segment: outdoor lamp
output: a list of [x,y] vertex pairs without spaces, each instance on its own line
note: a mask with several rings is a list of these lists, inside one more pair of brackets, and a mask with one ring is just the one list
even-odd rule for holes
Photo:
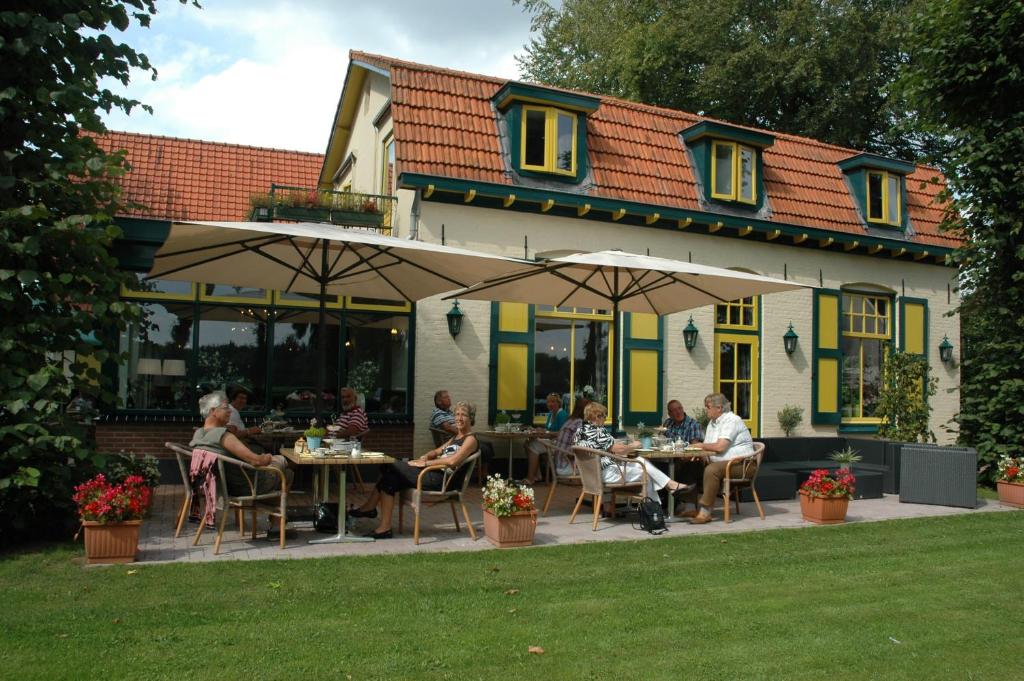
[[941,362],[947,363],[952,360],[954,347],[948,339],[948,336],[944,336],[943,340],[939,346],[939,351]]
[[455,300],[453,306],[450,311],[446,314],[449,332],[453,338],[457,337],[460,333],[464,314],[459,308],[458,300]]
[[791,323],[790,323],[787,331],[783,337],[785,351],[788,355],[792,355],[795,351],[797,346],[799,336],[795,332]]
[[690,316],[687,326],[683,330],[684,343],[687,350],[692,351],[696,345],[697,337],[699,332],[698,328],[694,325],[692,316]]

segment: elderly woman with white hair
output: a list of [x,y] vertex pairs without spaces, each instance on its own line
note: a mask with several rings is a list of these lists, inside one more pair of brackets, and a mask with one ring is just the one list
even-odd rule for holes
[[[602,479],[607,483],[638,482],[643,479],[643,470],[647,470],[647,487],[644,494],[653,499],[658,499],[658,491],[664,488],[674,494],[681,494],[692,489],[692,485],[687,485],[673,480],[647,460],[639,456],[625,466],[625,479],[623,479],[623,470],[617,462],[608,457],[601,457]],[[607,416],[607,407],[597,402],[591,402],[584,408],[583,423],[576,436],[575,445],[605,451],[624,456],[628,456],[642,446],[638,440],[625,444],[616,442],[612,436],[604,429],[604,423]]]
[[692,524],[705,524],[712,520],[711,513],[719,493],[726,470],[727,462],[734,458],[748,456],[753,453],[753,443],[751,434],[741,417],[731,411],[731,405],[723,393],[713,393],[705,396],[704,405],[710,421],[706,429],[704,442],[695,444],[697,448],[714,453],[709,457],[710,462],[704,469],[702,494],[699,501],[699,510],[679,514],[683,517],[691,517]]
[[[204,417],[204,424],[195,431],[189,446],[194,450],[203,449],[219,454],[238,459],[253,466],[262,467],[272,466],[280,469],[285,473],[287,484],[291,482],[292,472],[287,466],[287,461],[282,455],[256,454],[227,428],[230,415],[229,400],[223,391],[215,391],[203,396],[199,401],[200,414]],[[236,466],[226,466],[225,471],[227,487],[230,494],[246,494],[251,490],[242,469]],[[279,478],[275,475],[258,476],[257,494],[262,494],[271,492],[279,488]]]

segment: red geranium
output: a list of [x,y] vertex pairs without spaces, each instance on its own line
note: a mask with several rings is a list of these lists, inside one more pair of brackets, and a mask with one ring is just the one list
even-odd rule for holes
[[110,484],[102,473],[94,478],[76,487],[73,498],[77,505],[81,520],[111,523],[141,519],[150,503],[151,490],[140,475],[129,475],[121,484]]
[[826,469],[815,469],[811,475],[801,486],[801,491],[806,492],[812,496],[821,497],[843,497],[852,498],[855,491],[855,477],[849,469],[841,468],[832,473]]

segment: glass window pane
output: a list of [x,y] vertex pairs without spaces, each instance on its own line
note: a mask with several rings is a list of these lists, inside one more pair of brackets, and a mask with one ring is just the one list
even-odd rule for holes
[[740,152],[740,198],[746,201],[753,202],[755,197],[755,189],[753,173],[754,171],[754,154],[753,150],[741,147]]
[[573,166],[573,154],[575,146],[575,142],[573,134],[574,121],[574,117],[566,114],[557,114],[557,155],[556,164],[558,169],[566,171],[571,171]]
[[877,299],[876,306],[877,314],[880,316],[888,317],[888,310],[889,308],[887,299]]
[[366,313],[356,314],[350,313],[346,316],[347,334],[344,347],[347,372],[342,381],[343,385],[350,386],[363,396],[366,412],[371,413],[407,413],[408,358],[409,354],[408,337],[408,317],[404,315],[393,315]]
[[[278,312],[273,327],[271,406],[293,412],[312,413],[315,407],[315,391],[317,383],[318,353],[317,341],[319,336],[318,311],[283,310]],[[333,409],[337,382],[339,319],[335,314],[330,313],[326,315],[327,330],[326,334],[327,342],[325,380],[325,396],[331,396],[326,409]]]
[[716,324],[728,324],[728,305],[718,304],[716,307]]
[[882,381],[882,370],[884,359],[885,345],[883,341],[866,339],[862,341],[864,367],[863,372],[863,405],[862,410],[863,416],[873,416],[878,404]]
[[752,346],[747,343],[739,343],[736,345],[737,359],[737,378],[743,380],[750,380],[752,376]]
[[731,343],[723,342],[719,343],[720,365],[720,369],[719,376],[722,381],[731,380],[735,378],[735,344]]
[[741,311],[739,307],[734,304],[730,304],[730,316],[729,323],[732,325],[739,325],[741,322]]
[[845,337],[842,340],[843,364],[843,372],[841,392],[842,414],[844,418],[861,417],[860,390],[860,339]]
[[883,219],[883,194],[882,175],[877,173],[868,173],[868,219],[879,220]]
[[140,303],[142,318],[120,335],[120,351],[128,353],[128,363],[118,368],[118,393],[120,405],[128,409],[170,409],[195,411],[195,400],[188,374],[188,365],[191,355],[194,307],[192,303]]
[[743,419],[748,420],[751,418],[751,383],[737,383],[735,390],[735,398],[733,401],[733,411]]
[[753,312],[753,308],[750,306],[744,305],[742,309],[743,317],[742,324],[745,326],[754,326]]
[[863,317],[859,315],[853,315],[851,318],[851,331],[855,333],[862,333],[864,329],[863,328]]
[[[291,302],[300,303],[311,303],[319,305],[319,295],[297,292],[280,291],[278,297],[278,303],[285,305]],[[326,300],[328,304],[335,305],[339,302],[339,296],[328,294]]]
[[571,397],[570,378],[572,342],[571,338],[572,320],[556,318],[536,318],[535,347],[534,414],[539,415],[547,413],[546,396],[553,392],[562,395],[563,403],[567,406]]
[[585,395],[606,405],[608,404],[609,369],[608,363],[609,333],[610,324],[606,322],[580,320],[575,322],[575,337],[573,361],[575,384],[572,389],[576,395]]
[[721,195],[734,195],[733,182],[733,148],[729,145],[715,145],[714,164],[714,176],[715,180],[714,193]]
[[864,317],[864,332],[872,334],[876,333],[876,317]]
[[180,295],[184,297],[191,297],[193,283],[185,281],[177,281],[157,279],[147,279],[143,273],[137,273],[137,278],[135,283],[130,288],[131,291],[145,292],[154,292]]
[[524,145],[525,165],[540,166],[545,166],[546,132],[546,115],[544,111],[526,110],[525,134]]
[[888,178],[888,211],[887,220],[890,224],[897,225],[900,221],[900,202],[901,198],[900,185],[900,177],[891,174]]
[[395,143],[392,138],[385,146],[385,161],[382,170],[381,194],[391,196],[395,196],[395,176],[394,172],[395,164]]
[[204,306],[200,310],[197,382],[203,394],[212,390],[222,390],[232,383],[242,383],[253,391],[249,400],[249,408],[256,412],[267,411],[265,390],[267,357],[267,325],[265,310],[222,306]]
[[223,285],[210,283],[204,285],[204,296],[210,297],[251,298],[255,300],[264,300],[266,297],[266,289],[250,287]]

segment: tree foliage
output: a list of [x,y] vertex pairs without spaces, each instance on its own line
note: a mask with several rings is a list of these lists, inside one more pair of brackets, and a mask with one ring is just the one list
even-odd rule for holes
[[1002,454],[1019,454],[1024,443],[1024,374],[1021,369],[1024,346],[1024,163],[1024,3],[996,0],[950,0],[946,2],[922,3],[913,13],[904,38],[912,55],[900,85],[907,99],[920,111],[920,121],[941,138],[945,146],[934,160],[946,174],[953,203],[946,224],[949,229],[961,230],[966,239],[952,257],[959,267],[964,294],[960,310],[963,336],[960,429],[960,441],[977,447],[981,461],[989,465]]
[[565,0],[555,9],[545,0],[519,0],[533,16],[533,28],[539,35],[531,40],[519,62],[523,77],[551,85],[594,92],[706,115],[736,123],[807,136],[830,143],[904,157],[915,157],[931,141],[908,132],[904,125],[909,119],[900,100],[888,92],[904,57],[896,37],[908,0]]
[[105,131],[99,112],[117,108],[128,112],[139,103],[113,93],[100,82],[105,78],[127,84],[131,68],[156,75],[145,56],[111,38],[109,30],[125,31],[133,21],[146,26],[155,10],[154,0],[23,0],[6,3],[0,15],[0,319],[0,518],[0,545],[20,539],[64,532],[72,517],[71,487],[89,473],[98,459],[63,411],[75,393],[109,403],[115,398],[99,366],[115,358],[109,350],[96,347],[96,339],[112,339],[136,313],[133,307],[118,301],[120,286],[128,280],[108,251],[119,230],[111,221],[119,200],[117,179],[125,170],[124,156],[103,154],[92,137]]
[[883,420],[878,433],[880,437],[902,442],[934,442],[936,438],[929,425],[931,411],[930,398],[936,393],[937,379],[933,376],[929,377],[929,367],[926,359],[922,356],[895,350],[888,353],[883,369],[882,384],[877,405],[873,415]]

